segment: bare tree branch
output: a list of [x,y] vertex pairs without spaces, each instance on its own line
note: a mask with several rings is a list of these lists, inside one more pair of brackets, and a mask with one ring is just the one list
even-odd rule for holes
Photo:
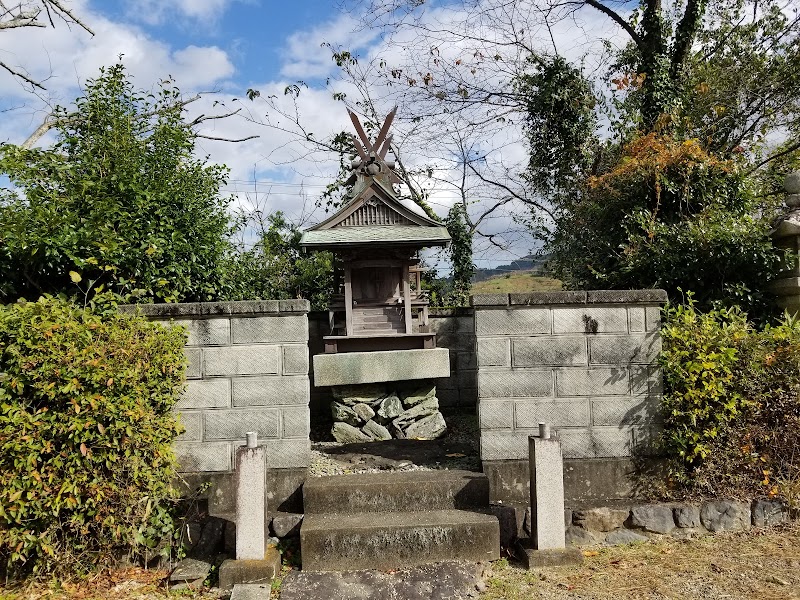
[[42,85],[31,78],[25,74],[12,68],[0,60],[0,66],[14,76],[37,88],[44,90],[45,89]]

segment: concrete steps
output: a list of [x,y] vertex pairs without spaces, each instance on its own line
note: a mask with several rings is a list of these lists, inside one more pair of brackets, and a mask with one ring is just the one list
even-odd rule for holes
[[304,485],[305,516],[301,529],[301,543],[303,571],[332,571],[362,569],[396,569],[449,560],[483,561],[499,559],[499,524],[497,518],[489,513],[489,493],[488,480],[483,474],[464,471],[423,471],[309,478]]

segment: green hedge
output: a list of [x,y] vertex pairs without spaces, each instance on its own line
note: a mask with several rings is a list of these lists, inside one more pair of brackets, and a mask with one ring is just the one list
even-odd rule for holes
[[171,444],[181,430],[170,409],[184,387],[184,332],[179,328],[167,329],[138,317],[96,314],[60,299],[43,298],[36,302],[23,302],[0,308],[0,556],[10,577],[29,574],[42,575],[80,574],[108,564],[122,553],[136,554],[156,546],[161,538],[170,534],[172,526],[168,510],[172,496],[170,483],[176,469]]
[[782,496],[795,502],[800,488],[800,320],[787,315],[776,324],[756,329],[738,308],[699,312],[689,296],[688,304],[668,307],[662,332],[663,348],[661,359],[665,383],[665,427],[662,439],[666,455],[671,459],[672,483],[680,489],[708,495],[751,495]]

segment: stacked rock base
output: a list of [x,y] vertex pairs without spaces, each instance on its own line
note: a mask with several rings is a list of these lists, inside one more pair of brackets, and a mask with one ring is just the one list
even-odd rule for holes
[[447,427],[439,408],[435,385],[431,383],[415,383],[371,384],[337,387],[333,388],[334,399],[330,405],[334,422],[331,435],[340,443],[357,443],[395,439],[420,439],[427,440],[439,438],[445,433]]

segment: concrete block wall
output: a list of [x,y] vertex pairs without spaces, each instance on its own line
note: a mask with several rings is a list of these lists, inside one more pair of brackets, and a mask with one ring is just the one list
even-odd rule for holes
[[186,354],[188,361],[186,390],[175,408],[186,431],[177,440],[174,447],[182,472],[230,472],[233,468],[233,456],[236,447],[244,444],[246,431],[257,431],[260,444],[265,445],[268,469],[304,468],[309,465],[310,445],[308,320],[309,302],[304,300],[280,300],[212,303],[141,305],[121,308],[126,312],[137,312],[157,322],[184,326],[188,332]]
[[660,312],[667,295],[661,290],[629,291],[547,292],[527,294],[489,294],[473,296],[478,375],[478,408],[481,433],[481,456],[483,461],[523,460],[528,458],[528,436],[537,433],[539,422],[548,422],[559,432],[565,458],[598,458],[631,456],[636,447],[645,451],[662,421],[658,409],[662,392],[661,375],[655,363],[661,348]]
[[[475,411],[477,404],[477,363],[475,351],[474,314],[472,307],[450,309],[430,309],[429,322],[432,332],[437,334],[437,348],[448,348],[450,356],[450,377],[436,379],[437,395],[442,409]],[[327,334],[328,322],[328,312],[314,312],[309,315],[309,346],[311,356],[325,352],[322,337]],[[311,403],[315,414],[327,416],[330,410],[330,389],[326,387],[314,388],[312,375]]]

